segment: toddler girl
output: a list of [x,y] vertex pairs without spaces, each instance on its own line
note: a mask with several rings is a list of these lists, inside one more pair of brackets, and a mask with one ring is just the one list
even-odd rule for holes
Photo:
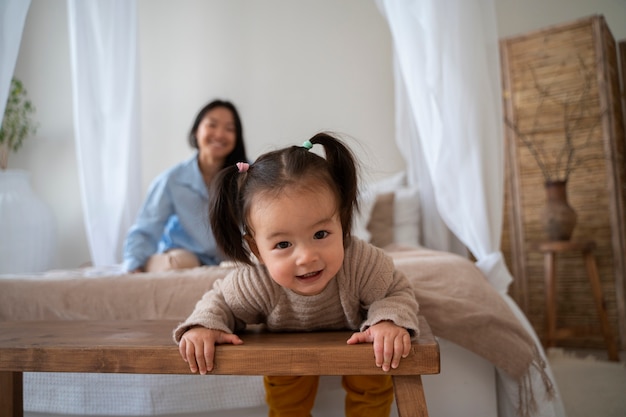
[[[351,329],[356,332],[347,340],[347,344],[372,343],[375,363],[384,371],[399,367],[401,358],[409,354],[412,339],[418,332],[418,306],[410,283],[383,251],[350,235],[353,211],[357,208],[357,171],[355,157],[341,141],[325,133],[319,133],[301,146],[293,146],[262,155],[253,164],[239,163],[221,170],[212,185],[210,208],[211,225],[218,246],[227,258],[234,260],[240,266],[222,280],[218,280],[197,304],[193,313],[173,331],[180,353],[192,372],[208,373],[213,367],[215,345],[225,343],[240,344],[244,343],[235,333],[249,324],[265,324],[268,330],[286,332]],[[319,378],[315,376],[265,376],[264,381],[270,416],[309,416],[314,402]],[[343,376],[342,383],[346,393],[346,416],[388,416],[393,398],[393,387],[390,375],[371,376]],[[316,144],[323,145],[325,158],[309,151]]]

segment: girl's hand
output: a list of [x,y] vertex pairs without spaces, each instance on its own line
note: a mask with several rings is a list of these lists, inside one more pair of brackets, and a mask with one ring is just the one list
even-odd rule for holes
[[244,343],[237,335],[227,333],[217,330],[209,329],[202,327],[194,327],[185,332],[181,338],[179,346],[179,351],[184,361],[188,363],[192,373],[198,372],[203,375],[213,370],[214,361],[215,345],[220,344],[229,343],[237,345]]
[[398,367],[401,359],[407,357],[411,348],[411,338],[406,328],[400,327],[389,321],[382,321],[370,327],[363,332],[354,333],[347,341],[348,344],[369,343],[373,343],[376,367],[381,367],[385,372]]

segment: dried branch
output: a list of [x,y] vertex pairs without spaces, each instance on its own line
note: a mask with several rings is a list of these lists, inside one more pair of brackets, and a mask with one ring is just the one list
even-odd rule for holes
[[515,134],[523,143],[528,149],[535,159],[541,170],[545,180],[550,181],[551,177],[550,177],[548,168],[546,166],[543,161],[542,152],[539,150],[528,136],[520,131],[516,125],[507,118],[505,118],[505,123],[509,128],[513,130]]
[[[597,156],[586,157],[580,158],[576,153],[591,144],[596,129],[607,112],[603,111],[600,115],[594,116],[589,102],[592,98],[593,83],[595,75],[587,66],[581,56],[578,56],[578,67],[581,78],[580,88],[563,94],[552,92],[553,87],[557,85],[554,80],[560,73],[554,75],[552,80],[541,82],[533,68],[529,66],[529,70],[533,81],[533,86],[539,94],[532,118],[532,128],[523,130],[506,116],[504,121],[507,127],[511,129],[520,142],[529,150],[541,171],[546,182],[556,180],[567,181],[574,170],[590,159],[598,159]],[[541,126],[540,117],[545,112],[545,105],[549,102],[561,108],[562,118],[563,145],[558,151],[550,155],[545,152],[542,142],[536,139],[538,135],[547,133],[545,127]],[[587,138],[583,144],[576,144],[575,137],[582,129],[587,129]],[[583,122],[595,116],[592,127],[584,127]],[[567,60],[563,60],[562,66],[567,65]]]

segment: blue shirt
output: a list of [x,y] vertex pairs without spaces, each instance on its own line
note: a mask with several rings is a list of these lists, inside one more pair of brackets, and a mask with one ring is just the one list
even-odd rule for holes
[[198,165],[198,156],[197,151],[194,156],[187,160],[178,164],[159,175],[152,183],[134,225],[130,228],[124,244],[123,256],[125,270],[131,271],[144,266],[150,256],[156,253],[161,253],[174,248],[181,248],[193,252],[203,265],[217,265],[222,259],[218,253],[208,217],[208,192]]

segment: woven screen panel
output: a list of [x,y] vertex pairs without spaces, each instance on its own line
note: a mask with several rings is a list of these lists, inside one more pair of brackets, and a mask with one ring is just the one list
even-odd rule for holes
[[[500,41],[506,132],[507,172],[502,250],[515,279],[510,293],[525,312],[540,336],[544,330],[544,256],[533,248],[546,239],[540,217],[546,200],[545,181],[567,178],[568,201],[579,216],[572,240],[594,240],[597,245],[595,252],[611,326],[624,345],[626,334],[626,316],[624,298],[626,245],[624,212],[625,196],[624,131],[616,43],[602,16],[593,16]],[[582,258],[578,253],[559,255],[557,266],[559,304],[558,321],[559,326],[597,326],[596,311]],[[563,346],[602,348],[604,340],[599,336],[561,342]],[[575,158],[568,175],[566,162],[572,148]]]

